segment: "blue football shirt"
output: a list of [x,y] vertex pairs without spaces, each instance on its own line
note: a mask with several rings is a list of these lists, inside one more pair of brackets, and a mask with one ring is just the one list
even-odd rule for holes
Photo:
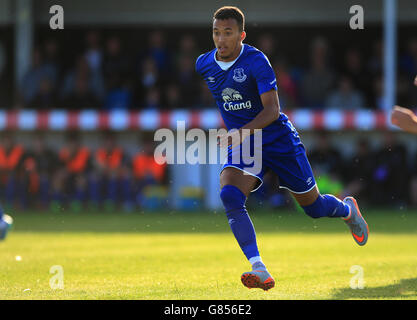
[[[277,84],[275,74],[268,59],[261,51],[250,45],[244,44],[239,57],[224,71],[220,65],[223,63],[217,61],[215,56],[217,49],[201,55],[196,60],[196,70],[203,78],[206,82],[213,96],[220,111],[225,124],[228,130],[240,128],[254,119],[258,113],[262,111],[263,107],[260,95],[265,92],[272,90],[277,90]],[[262,130],[262,135],[263,145],[268,144],[275,143],[280,152],[285,153],[290,153],[294,151],[294,147],[300,144],[298,133],[286,115],[281,112],[279,118]]]

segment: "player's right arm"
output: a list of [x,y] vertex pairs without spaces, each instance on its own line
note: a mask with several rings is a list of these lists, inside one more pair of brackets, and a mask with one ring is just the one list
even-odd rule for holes
[[[416,133],[417,135],[417,117],[411,110],[399,106],[395,106],[391,114],[391,122],[405,131],[412,133]],[[414,85],[417,86],[417,75],[414,80]]]
[[393,124],[408,132],[417,134],[417,117],[411,110],[399,106],[395,106],[393,112],[392,110],[391,119],[392,124]]

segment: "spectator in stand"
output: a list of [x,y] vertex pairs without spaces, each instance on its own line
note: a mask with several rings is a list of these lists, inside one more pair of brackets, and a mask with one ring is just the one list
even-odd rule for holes
[[276,44],[275,39],[272,34],[267,33],[263,33],[259,38],[257,42],[257,48],[265,54],[271,60],[274,56],[275,58],[276,50]]
[[87,174],[91,167],[91,153],[88,147],[82,145],[80,138],[77,134],[69,132],[68,135],[66,144],[60,149],[58,157],[59,164],[59,169],[57,173],[53,178],[53,193],[52,197],[53,201],[53,209],[57,209],[63,205],[70,205],[73,209],[78,211],[87,199]]
[[105,107],[107,110],[114,109],[127,109],[131,107],[132,103],[132,96],[130,88],[131,75],[130,71],[130,62],[127,56],[123,52],[120,39],[116,36],[112,36],[107,40],[103,66],[103,73],[106,83],[107,94],[105,100]]
[[195,60],[188,56],[182,56],[179,63],[177,73],[178,83],[181,89],[181,94],[183,102],[183,107],[188,108],[192,107],[196,102],[197,97],[199,90],[199,80],[195,71]]
[[13,83],[10,79],[10,73],[11,69],[10,67],[10,63],[7,58],[8,58],[5,43],[0,40],[0,101],[2,102],[3,106],[12,105],[12,101]]
[[118,205],[122,205],[126,209],[131,208],[131,196],[130,175],[128,171],[127,159],[124,150],[119,146],[113,133],[108,132],[104,136],[102,146],[96,150],[93,160],[93,169],[89,181],[90,198],[95,206],[99,203],[104,203],[108,209],[112,209]]
[[327,97],[326,102],[326,108],[331,108],[347,110],[352,110],[364,108],[365,104],[364,99],[361,93],[354,88],[352,82],[350,78],[344,75],[340,77],[338,89],[334,91]]
[[21,144],[16,142],[13,135],[7,132],[3,132],[0,147],[0,188],[4,191],[0,194],[5,195],[1,202],[7,205],[23,208],[27,205],[26,190],[26,185],[24,167],[25,149]]
[[417,162],[417,151],[414,155],[413,160],[413,164],[411,167],[411,176],[410,181],[411,179],[410,186],[410,202],[412,206],[416,208],[417,206],[417,166],[415,165]]
[[317,179],[317,183],[320,190],[324,193],[330,193],[340,197],[340,195],[343,191],[342,180],[344,170],[343,159],[339,151],[333,146],[329,140],[329,134],[323,131],[318,134],[316,141],[316,145],[314,149],[308,153],[308,158],[310,162]]
[[198,56],[200,53],[196,46],[196,42],[193,36],[189,34],[185,34],[187,35],[182,36],[179,42],[179,47],[177,56],[176,61],[176,65],[179,65],[180,61],[180,60],[183,56],[187,56],[195,61]]
[[150,88],[146,95],[145,101],[143,107],[145,108],[143,109],[148,109],[159,110],[161,106],[160,102],[161,98],[161,95],[159,90],[158,87],[152,87],[154,88]]
[[98,100],[102,101],[104,97],[105,92],[104,91],[103,66],[103,54],[102,49],[100,45],[100,36],[98,32],[94,31],[89,31],[86,36],[86,44],[87,48],[84,56],[89,68],[90,73],[89,80],[89,86]]
[[78,100],[77,96],[87,96],[81,99],[84,100],[91,101],[86,105],[94,105],[94,109],[101,107],[101,103],[104,92],[104,84],[100,73],[91,71],[91,69],[88,64],[88,60],[83,56],[79,56],[77,59],[75,68],[69,71],[64,80],[63,87],[61,93],[61,103],[65,108],[72,109],[81,109],[81,106],[68,104],[74,102],[73,99]]
[[32,142],[32,149],[27,154],[24,161],[24,167],[26,172],[28,183],[27,191],[29,195],[29,200],[33,206],[39,209],[46,209],[50,201],[50,187],[51,181],[59,168],[58,165],[58,160],[56,154],[47,146],[44,136],[36,135]]
[[408,200],[409,190],[409,170],[407,162],[407,151],[404,145],[398,142],[392,132],[386,132],[384,135],[384,141],[382,147],[377,150],[374,156],[374,161],[372,179],[372,187],[369,191],[372,195],[372,200],[374,204],[385,205],[390,205],[394,204],[398,205],[402,205]]
[[372,181],[372,174],[374,166],[374,155],[369,144],[369,142],[365,137],[358,140],[356,148],[356,153],[347,163],[346,170],[344,170],[344,180],[347,184],[341,199],[348,195],[352,195],[359,198],[366,203],[370,203],[370,194],[369,190],[373,188]]
[[75,110],[92,109],[100,109],[101,105],[99,101],[93,93],[89,89],[88,83],[88,79],[82,75],[78,75],[75,81],[75,88],[64,101],[63,106],[67,109]]
[[329,139],[329,135],[327,132],[323,131],[317,134],[315,141],[315,148],[309,152],[309,159],[313,168],[315,172],[326,174],[334,176],[338,179],[342,178],[343,167],[341,166],[342,162],[342,158],[340,153],[331,143]]
[[179,86],[175,83],[171,83],[164,89],[165,95],[165,100],[162,106],[163,109],[174,111],[183,108],[183,102],[181,96],[181,92]]
[[120,85],[114,87],[108,91],[105,101],[105,109],[107,110],[124,109],[130,109],[133,103],[132,100],[133,99],[130,87],[128,81],[120,80],[122,79],[116,80],[114,78],[113,82],[119,82]]
[[100,34],[96,31],[89,31],[86,35],[85,42],[86,40],[86,51],[84,55],[89,67],[90,71],[94,74],[98,74],[101,76],[102,71],[103,55],[102,49],[100,43]]
[[41,51],[39,48],[35,48],[32,58],[32,65],[23,78],[22,82],[20,85],[20,93],[24,106],[30,105],[35,97],[41,90],[41,84],[43,81],[48,83],[45,87],[49,86],[46,91],[53,92],[52,84],[57,83],[57,77],[56,70],[49,64],[44,63]]
[[366,106],[372,105],[372,97],[371,92],[372,86],[371,79],[365,69],[364,65],[361,51],[357,48],[349,48],[346,53],[344,59],[344,64],[342,68],[342,73],[351,79],[353,85],[360,93],[364,95],[365,102]]
[[122,79],[127,79],[130,75],[129,71],[130,69],[130,62],[127,56],[123,51],[121,41],[119,37],[115,36],[112,36],[106,40],[106,49],[103,62],[103,74],[105,78],[106,82],[106,88],[109,89],[120,86]]
[[399,62],[402,72],[403,72],[410,77],[414,77],[417,73],[417,37],[412,37],[414,38],[409,39],[407,45],[407,52],[401,57],[400,58],[400,64]]
[[54,90],[54,86],[50,79],[46,78],[40,79],[39,90],[37,93],[27,106],[32,109],[41,110],[47,110],[52,109],[57,107],[57,102],[56,95]]
[[149,57],[142,62],[137,74],[136,85],[134,92],[134,103],[139,107],[143,107],[146,101],[145,97],[147,93],[151,88],[156,87],[162,87],[164,83],[163,82],[157,68],[156,61]]
[[382,76],[378,76],[374,78],[373,83],[373,93],[374,101],[373,105],[376,107],[374,108],[380,111],[385,109],[384,106],[384,102],[383,85],[383,81]]
[[156,62],[153,58],[148,58],[144,60],[142,68],[141,77],[141,85],[145,88],[147,89],[161,83],[160,82],[159,73],[157,67]]
[[413,37],[407,41],[407,51],[400,59],[400,71],[398,82],[398,86],[400,90],[400,95],[397,94],[397,104],[401,105],[405,105],[412,109],[417,108],[417,86],[413,85],[411,79],[413,79],[417,73],[417,37]]
[[322,38],[317,38],[313,41],[311,55],[311,65],[309,71],[303,76],[301,87],[301,94],[303,99],[303,103],[305,107],[316,109],[324,108],[325,100],[334,82],[334,74],[329,65],[329,58],[328,45],[326,40]]
[[168,76],[171,69],[171,55],[165,43],[165,36],[161,31],[157,30],[150,33],[149,38],[149,45],[148,49],[146,53],[146,57],[149,57],[155,61],[158,72],[163,76]]
[[55,80],[60,78],[61,70],[61,64],[59,48],[58,44],[55,39],[50,38],[45,41],[43,48],[44,48],[44,63],[45,67],[51,70],[55,76]]
[[297,95],[297,85],[290,73],[288,65],[285,59],[281,58],[274,59],[273,66],[277,79],[277,84],[280,91],[279,97],[281,106],[283,109],[284,107],[286,111],[294,108],[298,106]]
[[371,57],[368,62],[367,70],[370,75],[375,78],[376,77],[383,73],[383,42],[382,40],[378,40],[374,42],[373,47],[373,52]]
[[211,109],[216,108],[216,103],[207,85],[204,80],[199,80],[199,85],[200,91],[198,95],[198,99],[194,107],[194,109],[198,110],[205,109]]
[[166,163],[162,164],[158,164],[155,160],[154,155],[154,143],[150,140],[146,140],[144,144],[143,149],[134,155],[132,159],[132,173],[134,180],[134,190],[136,202],[139,206],[142,206],[144,199],[146,188],[153,186],[160,185],[165,182],[166,176]]

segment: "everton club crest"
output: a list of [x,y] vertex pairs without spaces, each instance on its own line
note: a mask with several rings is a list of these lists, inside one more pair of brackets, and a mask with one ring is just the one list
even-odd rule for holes
[[233,78],[235,81],[240,83],[245,81],[247,77],[248,76],[244,74],[244,69],[242,68],[236,68],[235,70],[234,68],[234,73]]

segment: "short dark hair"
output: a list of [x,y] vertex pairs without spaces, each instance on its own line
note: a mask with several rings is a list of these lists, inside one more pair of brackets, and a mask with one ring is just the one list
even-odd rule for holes
[[214,19],[223,20],[230,19],[234,19],[237,21],[239,28],[240,31],[242,32],[244,29],[245,22],[245,18],[243,13],[239,8],[232,6],[223,6],[216,11],[213,16],[213,21]]

